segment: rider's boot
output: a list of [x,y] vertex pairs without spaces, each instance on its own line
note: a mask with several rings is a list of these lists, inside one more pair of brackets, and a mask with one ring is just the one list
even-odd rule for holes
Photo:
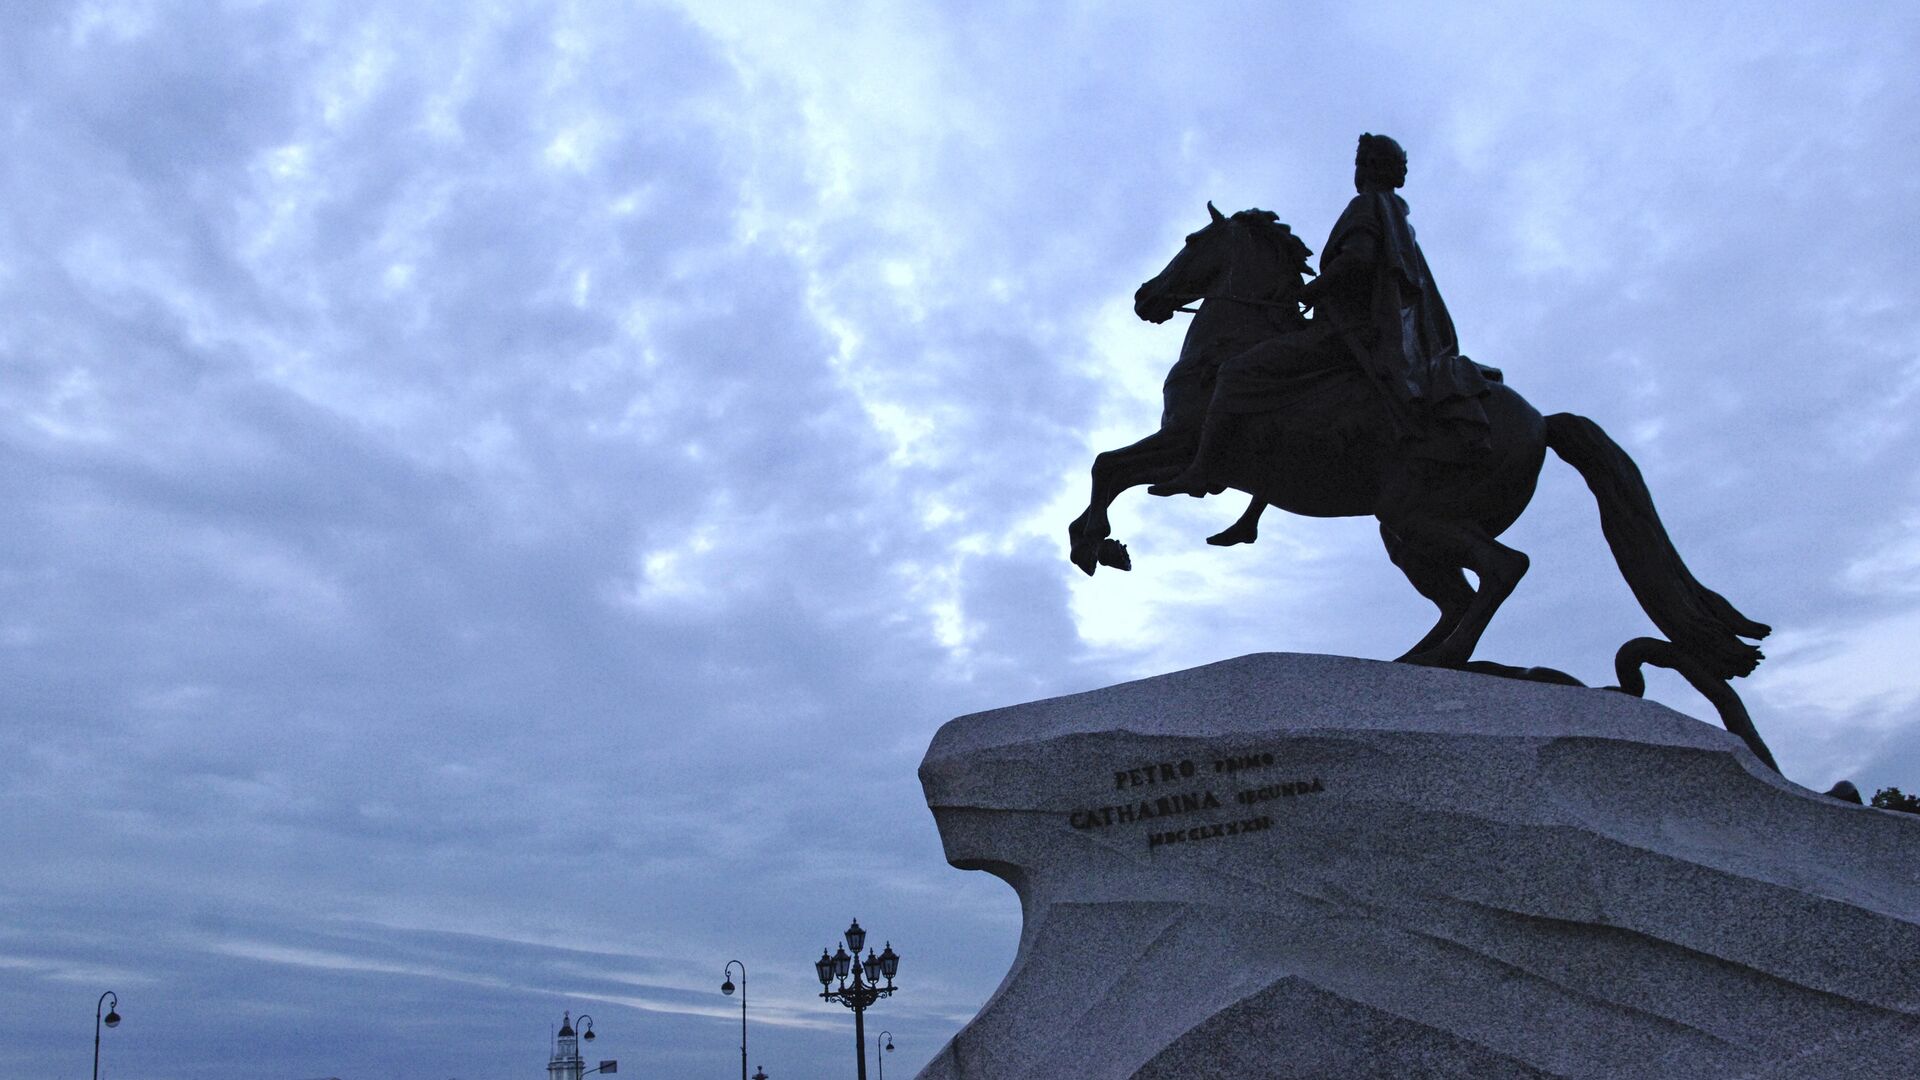
[[1207,538],[1206,543],[1215,546],[1230,546],[1255,543],[1258,536],[1258,523],[1267,504],[1256,496],[1238,519],[1226,529]]
[[1149,495],[1164,496],[1183,494],[1199,497],[1222,490],[1222,486],[1210,479],[1210,474],[1216,466],[1226,421],[1225,415],[1217,408],[1209,412],[1204,422],[1194,459],[1180,474],[1164,482],[1150,486]]

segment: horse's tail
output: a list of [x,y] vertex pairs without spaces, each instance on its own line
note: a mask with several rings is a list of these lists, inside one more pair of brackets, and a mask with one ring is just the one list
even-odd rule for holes
[[1759,648],[1741,638],[1762,639],[1771,631],[1768,626],[1745,617],[1720,595],[1700,584],[1688,570],[1664,529],[1639,470],[1630,457],[1594,421],[1566,412],[1546,417],[1546,444],[1581,474],[1596,497],[1605,536],[1628,585],[1654,624],[1682,651],[1719,679],[1748,675],[1763,657]]

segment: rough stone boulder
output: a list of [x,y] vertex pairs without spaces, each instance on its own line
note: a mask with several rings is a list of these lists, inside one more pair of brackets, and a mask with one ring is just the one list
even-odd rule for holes
[[1843,804],[1780,779],[1727,732],[1652,703],[1609,692],[1335,657],[1263,653],[1106,689],[958,718],[937,733],[919,772],[950,863],[999,875],[1018,891],[1025,919],[1015,964],[983,1010],[919,1075],[925,1080],[1367,1077],[1920,1077],[1920,817]]

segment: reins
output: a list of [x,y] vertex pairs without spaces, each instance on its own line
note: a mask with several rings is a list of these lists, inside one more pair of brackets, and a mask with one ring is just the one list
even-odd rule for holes
[[[1214,295],[1200,294],[1202,295],[1183,295],[1172,297],[1177,301],[1184,303],[1219,300],[1231,301],[1254,306],[1299,310],[1299,304],[1297,300],[1290,302],[1275,301],[1233,296],[1224,294]],[[1198,307],[1178,306],[1173,311],[1193,314],[1198,314]]]

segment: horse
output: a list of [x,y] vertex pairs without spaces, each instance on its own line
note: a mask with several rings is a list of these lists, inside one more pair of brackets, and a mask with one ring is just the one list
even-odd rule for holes
[[1495,373],[1481,402],[1487,417],[1486,446],[1460,463],[1436,464],[1414,454],[1382,392],[1352,356],[1328,341],[1333,332],[1302,315],[1298,297],[1312,253],[1275,214],[1259,209],[1223,215],[1208,202],[1209,220],[1135,296],[1134,313],[1148,322],[1165,323],[1179,310],[1193,313],[1178,359],[1165,381],[1160,429],[1132,444],[1095,456],[1089,505],[1069,526],[1070,560],[1089,576],[1101,566],[1131,570],[1127,547],[1110,536],[1109,506],[1134,486],[1166,482],[1193,460],[1221,364],[1259,349],[1279,403],[1269,411],[1241,417],[1227,436],[1212,494],[1233,487],[1254,499],[1238,523],[1208,541],[1220,545],[1252,541],[1264,506],[1315,517],[1375,516],[1389,558],[1440,612],[1434,626],[1397,660],[1401,662],[1579,684],[1563,673],[1475,661],[1472,654],[1494,615],[1531,565],[1527,555],[1498,541],[1530,503],[1548,448],[1578,471],[1596,496],[1604,535],[1633,594],[1665,638],[1636,638],[1616,653],[1617,689],[1637,695],[1645,689],[1639,666],[1649,663],[1674,669],[1716,704],[1724,721],[1767,765],[1778,769],[1727,681],[1751,673],[1763,657],[1755,641],[1771,632],[1694,579],[1664,529],[1638,467],[1596,422],[1567,412],[1544,417]]

